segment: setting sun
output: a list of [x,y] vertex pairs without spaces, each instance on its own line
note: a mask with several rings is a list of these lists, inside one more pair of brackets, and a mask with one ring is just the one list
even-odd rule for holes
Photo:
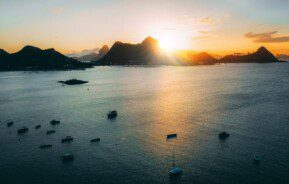
[[160,38],[159,43],[159,45],[163,50],[168,51],[172,51],[174,48],[175,50],[174,46],[174,42],[171,38],[167,37],[162,37],[164,38]]
[[172,51],[176,50],[185,49],[189,47],[187,39],[182,33],[174,31],[166,32],[168,31],[160,31],[157,33],[151,35],[158,40],[160,48],[165,51]]

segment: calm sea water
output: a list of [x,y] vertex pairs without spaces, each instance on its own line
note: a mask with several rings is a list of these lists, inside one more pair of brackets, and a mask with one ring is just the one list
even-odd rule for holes
[[[282,63],[278,64],[241,64],[189,67],[99,67],[83,71],[17,72],[0,72],[0,183],[6,184],[41,183],[68,184],[85,183],[223,183],[227,184],[238,183],[289,183],[289,64]],[[172,151],[174,147],[176,165],[183,169],[183,176],[176,178],[169,178],[168,171],[172,166]],[[76,78],[89,81],[88,84],[73,86],[63,86],[56,81]],[[59,159],[65,152],[72,152],[75,157],[74,162],[64,163]],[[106,120],[106,112],[114,109],[118,110],[119,115],[115,121]],[[220,141],[217,134],[221,131],[230,132],[230,138],[225,141]],[[254,165],[252,157],[254,153],[259,153],[262,158],[260,166]],[[73,143],[64,144],[59,141],[68,134],[74,137]],[[165,136],[170,133],[178,133],[178,140],[167,142]],[[24,135],[17,135],[17,129],[25,125],[31,129]],[[45,143],[54,145],[51,149],[42,150],[37,147]],[[54,127],[48,123],[53,119],[60,120],[61,124]],[[90,143],[91,138],[101,137],[100,143]],[[56,134],[46,135],[46,130],[56,129]],[[8,128],[6,122],[15,121],[14,125]],[[33,129],[36,124],[41,124],[42,128],[38,130]]]

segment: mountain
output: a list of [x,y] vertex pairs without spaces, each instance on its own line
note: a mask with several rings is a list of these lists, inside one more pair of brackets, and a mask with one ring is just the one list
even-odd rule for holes
[[288,61],[289,61],[289,55],[285,54],[277,54],[276,56],[279,60]]
[[109,51],[109,47],[106,45],[104,45],[99,51],[97,58],[94,60],[97,60],[105,56]]
[[76,57],[74,58],[80,61],[93,61],[97,60],[101,58],[108,53],[109,49],[110,48],[106,45],[104,45],[99,51],[98,53],[91,53],[87,55],[85,55],[81,57]]
[[260,47],[256,52],[250,54],[244,55],[229,55],[224,57],[219,60],[219,62],[224,63],[270,63],[279,62],[279,60],[270,52],[264,47]]
[[24,48],[17,52],[12,54],[6,54],[5,58],[2,58],[1,63],[0,69],[3,70],[16,70],[31,69],[52,70],[75,69],[81,69],[86,68],[91,66],[88,64],[82,63],[74,59],[70,58],[69,58],[58,52],[53,49],[49,49],[43,50],[39,48],[32,46],[25,46]]
[[80,58],[80,57],[95,53],[97,54],[98,53],[100,49],[98,48],[94,48],[92,49],[87,49],[80,52],[75,52],[67,54],[66,55],[67,57],[76,58]]
[[85,55],[81,57],[74,57],[75,60],[76,58],[76,60],[84,62],[96,60],[98,58],[98,54],[96,53],[90,53],[92,54]]
[[147,37],[142,43],[137,44],[123,43],[118,41],[114,43],[110,50],[109,50],[107,54],[100,59],[92,62],[96,65],[148,65],[165,64],[169,60],[166,61],[165,57],[166,57],[160,50],[159,45],[157,40],[151,37]]
[[174,53],[174,55],[175,59],[182,65],[212,65],[218,63],[218,60],[213,57],[207,53],[205,52],[198,53],[194,51],[178,51]]
[[9,53],[2,49],[0,49],[0,57],[4,57],[9,55]]

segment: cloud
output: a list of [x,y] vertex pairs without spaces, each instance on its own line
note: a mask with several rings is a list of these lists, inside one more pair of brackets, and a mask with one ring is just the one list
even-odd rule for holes
[[200,19],[200,21],[199,22],[203,24],[207,24],[208,25],[213,23],[213,21],[211,17],[207,17]]
[[201,35],[193,37],[193,39],[200,40],[205,40],[210,39],[213,37],[209,35]]
[[210,32],[201,30],[197,32],[201,33],[199,34],[208,34]]
[[57,8],[53,8],[52,11],[53,14],[59,14],[63,12],[65,10],[61,7],[55,7]]
[[201,30],[197,32],[200,34],[198,35],[193,37],[193,39],[198,40],[206,40],[214,38],[215,37],[211,34],[210,33],[209,31]]
[[250,32],[246,33],[243,35],[247,38],[254,39],[254,42],[257,43],[274,43],[289,42],[289,36],[274,36],[276,35],[277,31],[271,31],[273,32],[256,33],[257,34]]

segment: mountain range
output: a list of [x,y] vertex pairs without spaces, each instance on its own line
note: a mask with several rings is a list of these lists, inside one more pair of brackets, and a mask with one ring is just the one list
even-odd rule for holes
[[[181,51],[167,52],[161,49],[157,40],[151,37],[148,37],[138,44],[123,43],[118,41],[114,43],[110,49],[106,45],[101,48],[98,53],[85,55],[76,59],[67,57],[53,49],[49,49],[43,50],[33,46],[26,46],[18,52],[11,54],[0,48],[0,70],[26,70],[28,69],[53,70],[82,69],[98,65],[181,65],[185,66],[192,65],[211,65],[219,63],[273,63],[280,62],[273,54],[264,47],[260,47],[257,51],[249,54],[240,54],[238,53],[226,56],[219,59],[212,57],[209,53],[203,52],[199,53],[192,51]],[[92,61],[88,63],[82,62],[79,61]]]
[[238,54],[228,55],[219,59],[214,58],[209,54],[205,52],[197,53],[193,51],[177,51],[170,53],[165,52],[160,48],[157,40],[151,37],[147,37],[144,41],[138,44],[123,43],[118,41],[114,43],[110,50],[109,50],[105,56],[100,59],[91,62],[95,65],[162,65],[212,65],[218,63],[269,63],[280,62],[275,56],[264,47],[260,47],[256,52],[249,54],[244,55]]
[[106,45],[105,45],[100,49],[99,49],[97,53],[95,52],[85,55],[84,55],[80,57],[72,57],[75,59],[79,61],[85,62],[89,61],[93,61],[98,60],[108,53],[109,49],[110,48]]
[[0,52],[0,70],[23,70],[28,69],[51,70],[59,70],[78,69],[82,69],[86,68],[91,67],[91,64],[83,63],[71,58],[69,58],[53,49],[49,49],[43,50],[39,48],[32,46],[26,46],[19,51],[15,53],[11,54],[1,49]]
[[118,41],[114,43],[110,50],[109,50],[107,54],[100,59],[98,60],[92,61],[93,64],[98,65],[141,65],[162,64],[167,64],[168,61],[166,55],[162,52],[161,51],[158,45],[158,41],[155,39],[151,37],[147,37],[142,43],[137,44],[123,43]]

